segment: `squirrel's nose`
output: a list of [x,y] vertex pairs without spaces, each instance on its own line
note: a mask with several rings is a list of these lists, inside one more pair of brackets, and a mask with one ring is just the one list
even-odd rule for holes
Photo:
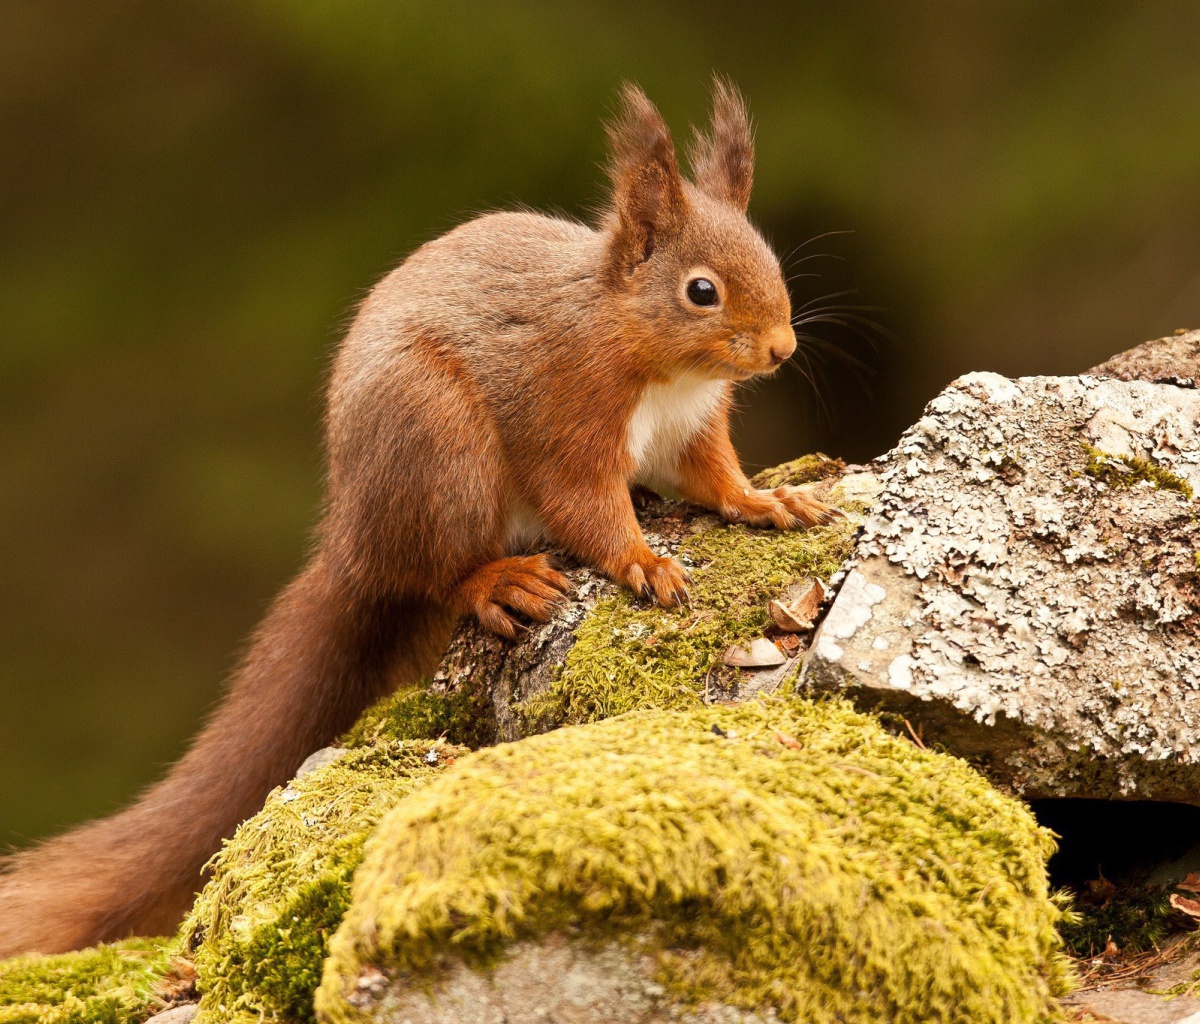
[[767,336],[769,347],[770,359],[774,365],[782,364],[794,353],[796,346],[796,339],[793,329],[789,325],[773,329]]

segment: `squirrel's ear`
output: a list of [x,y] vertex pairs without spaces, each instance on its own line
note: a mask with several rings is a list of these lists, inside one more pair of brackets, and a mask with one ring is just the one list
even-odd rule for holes
[[678,230],[686,215],[686,202],[674,146],[668,127],[658,110],[637,86],[627,82],[622,88],[619,110],[615,118],[606,125],[610,152],[609,172],[613,186],[612,211],[616,220],[612,246],[614,259],[626,274],[651,256],[660,237]]
[[689,151],[689,161],[696,186],[705,193],[745,212],[748,206],[753,183],[754,163],[754,145],[752,129],[745,102],[738,89],[727,79],[715,74],[713,86],[712,134],[705,134],[696,129],[693,143]]

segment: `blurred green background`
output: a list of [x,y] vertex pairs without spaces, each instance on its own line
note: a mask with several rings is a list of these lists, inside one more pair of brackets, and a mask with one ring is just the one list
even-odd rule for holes
[[819,395],[795,367],[747,393],[738,429],[745,462],[758,467],[815,448],[859,460],[884,451],[946,381],[973,368],[1013,374],[1076,372],[1136,342],[1200,320],[1200,4],[1109,2],[588,3],[428,3],[369,0],[172,1],[4,0],[0,11],[0,842],[20,843],[120,805],[182,750],[272,593],[300,566],[319,504],[321,386],[330,353],[358,295],[411,248],[479,210],[522,203],[584,216],[600,195],[601,119],[624,76],[641,82],[681,135],[703,116],[712,69],[728,72],[748,94],[759,125],[759,173],[752,214],[800,276],[793,285],[796,305],[845,289],[885,330],[865,339],[831,324],[818,329],[824,344],[868,366],[826,355],[818,362]]

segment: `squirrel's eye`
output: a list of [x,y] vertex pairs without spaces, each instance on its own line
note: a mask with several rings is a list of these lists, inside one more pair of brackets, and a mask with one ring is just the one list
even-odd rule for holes
[[695,278],[688,283],[686,293],[690,302],[698,306],[711,306],[717,303],[718,297],[717,289],[713,282],[706,278]]

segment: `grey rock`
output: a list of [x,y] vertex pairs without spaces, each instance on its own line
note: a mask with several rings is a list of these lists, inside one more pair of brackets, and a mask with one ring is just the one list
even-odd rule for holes
[[1162,963],[1148,967],[1138,980],[1139,988],[1123,987],[1109,987],[1102,984],[1073,993],[1064,1000],[1067,1005],[1116,1024],[1200,1024],[1200,999],[1189,994],[1174,996],[1164,994],[1171,990],[1181,991],[1191,988],[1200,965],[1200,952],[1195,949],[1191,937],[1178,939],[1164,947],[1159,954]]
[[443,971],[435,987],[406,984],[404,979],[390,979],[376,969],[362,976],[350,1002],[377,1024],[539,1024],[669,1024],[771,1024],[777,1019],[773,1012],[759,1014],[712,1002],[682,1008],[653,980],[654,958],[613,942],[599,947],[551,934],[540,941],[517,943],[501,963],[488,973],[471,969],[460,962]]
[[[1200,491],[1200,390],[1163,384],[1084,377],[1010,379],[978,372],[952,383],[876,467],[882,487],[805,662],[802,679],[811,686],[845,689],[861,703],[897,711],[923,724],[925,738],[980,762],[995,779],[1028,796],[1134,797],[1200,803],[1200,507],[1186,490]],[[1121,457],[1149,462],[1171,474],[1144,480]]]
[[343,757],[348,751],[344,748],[329,746],[317,750],[308,756],[296,771],[295,778],[299,778],[335,762]]
[[1200,1001],[1184,997],[1173,999],[1135,989],[1115,989],[1088,992],[1068,999],[1067,1003],[1113,1024],[1200,1024]]
[[190,1024],[196,1015],[199,1007],[197,1003],[186,1003],[168,1009],[149,1018],[145,1024]]

